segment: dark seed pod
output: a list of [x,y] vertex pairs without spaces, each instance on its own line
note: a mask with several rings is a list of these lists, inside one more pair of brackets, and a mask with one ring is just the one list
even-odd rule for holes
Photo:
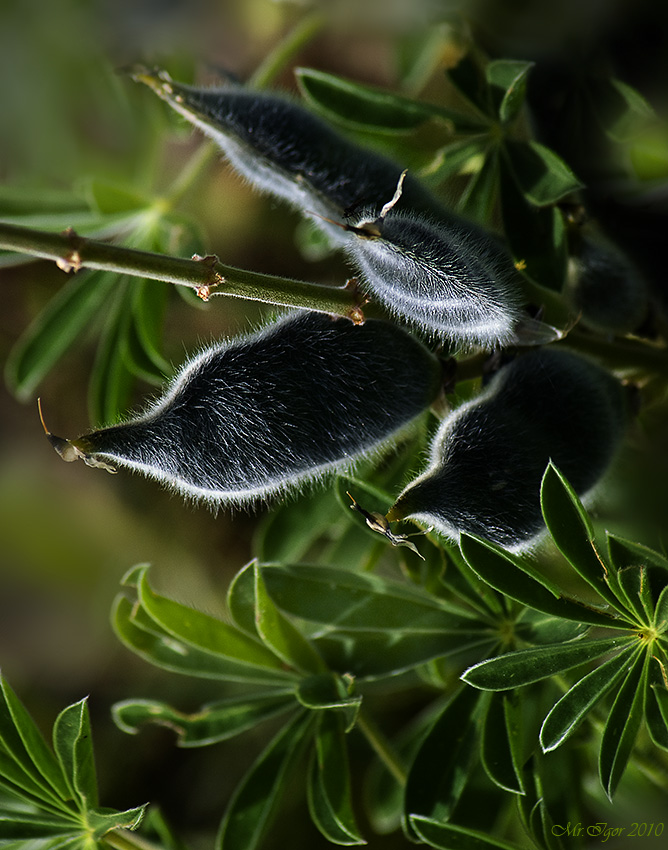
[[481,347],[492,348],[511,343],[536,344],[557,338],[554,329],[528,319],[520,310],[518,277],[507,253],[492,235],[447,210],[422,184],[390,160],[350,142],[319,118],[289,98],[229,84],[222,88],[198,88],[177,83],[164,74],[138,70],[134,77],[150,86],[160,97],[217,143],[235,169],[256,187],[286,201],[306,215],[338,245],[345,248],[362,273],[367,289],[398,317],[438,337],[448,339],[461,348]]
[[525,548],[543,528],[539,496],[542,477],[550,459],[562,471],[579,495],[591,490],[608,466],[622,437],[626,418],[622,386],[608,373],[591,362],[569,352],[545,349],[528,353],[500,369],[479,397],[462,405],[444,420],[432,444],[430,467],[405,489],[387,515],[388,521],[411,518],[433,525],[447,537],[457,541],[461,531],[478,535],[512,549]]
[[[371,206],[379,216],[382,205],[393,194],[401,175],[401,167],[386,158],[351,142],[315,115],[287,96],[252,90],[232,83],[217,88],[199,88],[172,81],[164,72],[154,73],[142,69],[135,72],[135,78],[147,84],[173,108],[215,141],[235,169],[257,188],[284,200],[305,214],[317,214],[316,224],[338,243],[349,241],[349,235],[326,218],[338,221]],[[403,187],[404,201],[410,208],[435,211],[440,205],[417,180],[408,176]]]
[[53,446],[67,461],[82,457],[89,465],[125,466],[159,480],[188,497],[215,503],[242,503],[281,492],[334,471],[349,469],[357,459],[379,447],[428,407],[440,391],[440,362],[418,341],[395,324],[372,319],[362,325],[306,311],[287,317],[256,333],[205,349],[185,364],[163,397],[135,419],[67,441],[49,434]]
[[467,223],[452,219],[447,224],[416,214],[391,210],[374,221],[364,220],[355,229],[358,238],[347,246],[348,252],[358,267],[369,290],[393,312],[435,335],[452,341],[464,348],[478,346],[489,349],[516,341],[516,333],[523,316],[518,297],[516,272],[507,254],[487,235]]
[[621,334],[633,332],[641,325],[648,312],[648,288],[640,273],[626,256],[613,245],[603,240],[583,236],[577,256],[572,259],[573,280],[571,290],[573,305],[581,314],[583,323],[595,330],[611,333]]

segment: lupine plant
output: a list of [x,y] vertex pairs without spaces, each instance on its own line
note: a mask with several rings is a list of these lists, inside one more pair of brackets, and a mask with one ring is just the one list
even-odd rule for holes
[[[263,744],[220,811],[217,830],[207,823],[191,846],[233,850],[297,845],[283,811],[298,797],[312,824],[307,846],[360,845],[474,850],[587,847],[622,835],[661,841],[666,815],[615,817],[612,800],[668,797],[668,561],[659,536],[621,522],[629,445],[650,440],[653,423],[666,421],[666,323],[659,286],[638,247],[606,231],[600,193],[612,167],[638,195],[645,187],[636,140],[661,125],[644,96],[618,77],[581,71],[579,96],[592,105],[582,139],[597,149],[573,162],[532,101],[532,78],[543,82],[540,63],[484,51],[461,16],[426,29],[413,46],[395,34],[397,55],[408,56],[392,90],[295,63],[298,52],[327,29],[326,17],[306,14],[248,81],[227,75],[212,87],[193,82],[189,69],[133,64],[118,81],[140,98],[134,117],[154,151],[191,123],[202,132],[201,145],[168,192],[144,180],[141,190],[92,177],[84,195],[0,189],[2,267],[11,268],[30,257],[54,260],[70,277],[13,345],[4,375],[16,399],[34,402],[49,375],[92,326],[96,351],[88,391],[90,420],[76,437],[57,437],[50,429],[58,402],[43,392],[39,412],[46,436],[61,458],[119,474],[107,486],[138,472],[203,510],[261,512],[250,563],[234,565],[222,619],[160,590],[159,565],[129,565],[110,615],[116,637],[165,683],[158,694],[130,695],[111,706],[110,718],[132,743],[153,725],[173,730],[175,747],[216,749],[222,767],[231,738],[255,735]],[[101,808],[87,699],[64,708],[54,722],[52,747],[3,677],[0,707],[0,846],[28,850],[180,850],[188,845],[147,789],[135,808]],[[193,207],[179,207],[188,190],[213,170],[217,154],[246,180],[245,192],[292,209],[296,240],[283,251],[331,261],[341,281],[303,280],[237,268],[211,253]],[[206,301],[209,318],[234,298],[268,306],[255,329],[192,348],[174,368],[164,349],[165,314],[186,315]],[[211,696],[198,708],[182,702],[186,681]],[[556,121],[582,117],[564,95]],[[293,94],[282,93],[273,80],[293,72]]]

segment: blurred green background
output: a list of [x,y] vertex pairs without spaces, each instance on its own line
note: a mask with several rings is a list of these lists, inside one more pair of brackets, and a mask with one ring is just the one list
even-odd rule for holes
[[[90,692],[103,801],[120,809],[156,798],[175,823],[202,843],[217,824],[224,802],[260,742],[251,736],[200,752],[175,751],[169,733],[151,730],[133,741],[109,722],[109,705],[131,695],[164,698],[187,709],[216,696],[209,687],[163,675],[126,651],[112,635],[107,616],[121,576],[136,562],[154,563],[152,578],[161,591],[220,615],[229,578],[251,557],[253,532],[265,509],[250,516],[187,506],[152,483],[125,473],[112,477],[79,464],[61,464],[44,438],[34,398],[21,404],[3,386],[0,390],[0,661],[2,671],[44,727],[60,708]],[[0,182],[16,189],[12,213],[21,209],[21,200],[49,190],[84,198],[94,177],[142,192],[168,188],[194,153],[201,138],[173,118],[148,90],[133,84],[121,69],[137,61],[168,66],[175,77],[208,81],[222,68],[245,80],[314,3],[255,0],[0,0]],[[439,88],[447,56],[429,52],[434,32],[464,6],[484,43],[501,55],[559,58],[574,41],[612,46],[620,67],[664,115],[668,112],[668,41],[664,3],[638,0],[607,3],[404,0],[326,3],[329,23],[292,61],[394,89],[412,69],[414,90]],[[297,216],[252,192],[222,164],[215,163],[194,193],[183,198],[183,212],[196,215],[200,230],[193,250],[216,253],[225,262],[257,271],[342,284],[347,272],[337,257],[310,262],[296,244]],[[173,296],[168,309],[164,341],[165,356],[173,365],[204,341],[251,327],[264,313],[261,307],[219,298],[196,308]],[[67,277],[51,263],[36,262],[0,270],[3,304],[0,313],[0,359],[4,360],[23,331]],[[48,427],[70,437],[88,428],[86,388],[94,344],[91,335],[78,342],[39,388]],[[635,151],[650,178],[667,179],[666,137],[658,130]],[[667,471],[665,436],[658,434],[652,462],[655,478]],[[293,834],[293,846],[321,846],[306,822],[304,835]],[[136,402],[156,392],[153,386],[139,385]],[[276,82],[287,89],[295,85],[288,70]],[[639,461],[632,455],[627,463],[636,471]]]

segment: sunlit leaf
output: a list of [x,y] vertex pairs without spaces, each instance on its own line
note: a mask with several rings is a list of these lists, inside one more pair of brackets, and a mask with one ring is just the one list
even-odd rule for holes
[[293,675],[286,671],[270,667],[244,663],[218,654],[198,649],[194,646],[178,640],[163,630],[161,634],[156,623],[154,629],[146,629],[138,624],[139,618],[130,601],[125,596],[118,596],[112,612],[112,624],[118,637],[125,645],[150,663],[171,671],[195,677],[269,685],[284,685],[293,679]]
[[40,798],[44,795],[62,808],[59,802],[69,797],[69,788],[57,759],[49,747],[29,714],[4,677],[0,677],[1,698],[0,703],[0,777],[5,777],[22,789]]
[[601,698],[612,689],[628,668],[629,662],[635,650],[635,646],[631,643],[628,647],[601,664],[574,684],[553,707],[544,720],[540,734],[540,742],[544,752],[554,750],[569,737]]
[[646,689],[645,680],[647,673],[647,654],[639,652],[617,694],[606,723],[602,737],[599,756],[599,772],[602,785],[608,797],[612,799],[630,757],[643,717],[643,706]]
[[216,843],[217,850],[256,850],[261,844],[286,788],[286,782],[301,753],[306,737],[311,733],[314,715],[301,714],[281,729],[260,755],[238,785],[222,821]]
[[246,697],[233,698],[203,706],[199,711],[187,715],[158,700],[125,700],[114,705],[112,710],[115,723],[124,731],[133,734],[138,733],[143,725],[153,724],[166,727],[174,731],[178,737],[178,745],[182,747],[204,746],[226,740],[256,726],[265,720],[287,711],[296,705],[293,691],[272,690]]
[[176,639],[213,654],[235,661],[277,670],[282,669],[281,661],[257,640],[218,619],[160,595],[153,591],[148,582],[147,571],[143,572],[139,586],[139,599],[142,607],[155,622]]
[[258,633],[268,648],[286,664],[304,673],[320,673],[326,669],[323,660],[313,645],[279,609],[268,593],[261,569],[257,563],[254,566],[256,616]]
[[66,708],[58,715],[53,728],[53,739],[54,749],[73,796],[82,809],[95,808],[98,803],[98,796],[91,728],[87,700],[84,699]]
[[477,688],[495,691],[507,690],[529,684],[592,661],[611,651],[623,648],[635,640],[632,636],[631,637],[601,638],[590,640],[578,640],[570,643],[542,646],[518,650],[480,662],[467,670],[461,677],[464,681]]

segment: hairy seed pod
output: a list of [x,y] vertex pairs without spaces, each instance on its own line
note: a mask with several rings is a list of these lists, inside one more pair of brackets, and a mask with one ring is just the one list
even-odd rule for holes
[[446,224],[417,214],[391,210],[374,221],[365,219],[355,229],[358,238],[347,247],[371,293],[396,314],[439,337],[451,340],[463,348],[478,346],[489,349],[516,341],[518,327],[523,320],[517,289],[516,272],[507,254],[488,236],[467,223],[451,220]]
[[[391,197],[401,176],[401,167],[384,157],[354,144],[287,95],[256,91],[233,83],[213,88],[199,88],[172,81],[164,72],[154,73],[142,69],[135,72],[135,78],[147,84],[174,109],[216,142],[236,171],[257,188],[286,201],[301,212],[320,216],[314,221],[337,243],[348,241],[348,233],[325,219],[339,220],[363,208],[373,207],[377,216],[387,198]],[[408,175],[404,187],[404,201],[411,209],[436,210],[440,205],[418,181]]]
[[302,106],[286,96],[256,91],[231,83],[221,88],[198,88],[174,82],[164,72],[154,73],[142,69],[135,72],[135,78],[149,85],[160,97],[217,143],[235,169],[259,189],[284,200],[308,216],[336,244],[344,248],[361,271],[367,290],[402,320],[464,349],[480,346],[490,348],[512,343],[537,345],[557,338],[554,329],[529,319],[520,309],[520,281],[511,261],[498,240],[480,228],[446,209],[421,183],[385,157],[351,142]]
[[372,319],[362,325],[312,312],[302,312],[282,319],[258,332],[205,349],[185,364],[163,397],[138,416],[122,424],[98,430],[71,441],[48,435],[54,447],[67,461],[81,457],[91,465],[130,467],[162,482],[188,497],[213,503],[243,503],[289,489],[332,472],[350,468],[357,459],[379,447],[427,408],[440,392],[440,362],[420,342],[393,323]]
[[646,283],[631,261],[615,246],[601,239],[583,236],[576,256],[571,262],[573,274],[571,297],[575,308],[580,311],[583,323],[594,330],[620,334],[633,332],[641,325],[648,312],[648,291]]
[[413,518],[434,526],[447,537],[456,541],[462,531],[482,536],[514,550],[528,546],[543,527],[539,496],[542,477],[550,459],[562,471],[579,495],[591,490],[606,469],[620,441],[625,425],[624,391],[618,381],[600,367],[572,353],[547,349],[527,353],[499,370],[479,397],[462,405],[444,420],[432,443],[430,468],[409,484],[387,515],[388,521]]

